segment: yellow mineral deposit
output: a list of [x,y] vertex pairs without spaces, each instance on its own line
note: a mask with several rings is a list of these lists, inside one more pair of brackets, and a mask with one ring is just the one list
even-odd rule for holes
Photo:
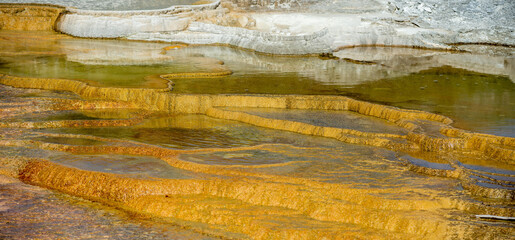
[[[150,145],[99,138],[94,139],[112,144],[106,145],[84,146],[65,145],[32,140],[2,141],[2,146],[20,146],[79,154],[124,154],[157,157],[174,167],[211,176],[201,180],[138,180],[114,174],[85,171],[63,166],[41,159],[32,159],[19,171],[20,179],[26,182],[101,202],[139,213],[162,217],[200,231],[226,237],[251,237],[257,239],[306,238],[313,239],[323,237],[338,239],[345,233],[346,238],[361,236],[376,238],[388,236],[401,238],[450,237],[471,237],[480,235],[483,228],[455,223],[437,214],[444,209],[458,209],[464,211],[479,211],[497,215],[510,215],[512,210],[505,208],[486,207],[426,190],[423,194],[431,197],[394,200],[378,196],[406,192],[420,191],[416,189],[363,189],[337,184],[324,183],[308,179],[283,176],[252,171],[253,167],[210,165],[181,160],[180,155],[197,152],[234,151],[263,148],[268,146],[227,149],[173,150]],[[79,81],[59,79],[22,78],[2,75],[0,83],[16,87],[72,91],[90,101],[58,100],[59,109],[96,108],[100,106],[116,107],[115,100],[124,100],[119,106],[131,105],[146,110],[165,111],[171,114],[184,113],[205,114],[212,117],[240,121],[257,126],[337,139],[344,142],[383,147],[405,151],[447,151],[455,149],[470,149],[482,154],[490,143],[508,150],[513,144],[512,139],[453,130],[449,125],[452,120],[439,115],[417,111],[399,109],[355,100],[343,97],[323,96],[240,96],[182,95],[156,89],[129,89],[93,87]],[[394,122],[407,119],[414,120],[435,121],[444,127],[441,131],[454,138],[430,137],[417,132],[404,135],[362,132],[357,130],[323,127],[292,121],[265,118],[233,110],[223,110],[227,107],[270,107],[274,108],[352,111]],[[500,189],[486,188],[467,182],[467,173],[458,168],[444,172],[411,165],[412,170],[426,174],[463,179],[463,186],[474,195],[512,199],[513,193]],[[68,127],[105,126],[107,119],[64,125]],[[3,123],[2,127],[27,127],[30,123]],[[56,122],[40,122],[39,127],[55,127]],[[505,154],[498,159],[513,164],[513,158],[507,159]],[[464,144],[476,141],[482,144]],[[370,216],[374,216],[375,221],[370,221]],[[260,167],[275,167],[271,165]]]
[[11,4],[0,4],[0,20],[1,24],[0,29],[5,30],[24,30],[28,31],[45,30],[53,30],[56,20],[65,9],[61,7],[46,5]]
[[[370,236],[376,238],[384,234],[404,238],[430,236],[438,238],[447,236],[451,232],[463,237],[474,236],[481,233],[482,229],[452,223],[438,215],[438,211],[449,208],[464,210],[473,210],[479,208],[492,214],[506,214],[510,211],[506,209],[486,209],[481,206],[438,195],[425,199],[391,200],[373,196],[392,192],[388,189],[358,189],[341,185],[322,183],[305,179],[288,178],[277,176],[253,176],[223,179],[219,178],[209,178],[205,180],[138,180],[112,174],[85,171],[62,166],[40,159],[31,159],[20,172],[20,178],[26,182],[109,204],[132,211],[168,218],[173,222],[177,220],[188,222],[189,227],[200,228],[204,222],[223,236],[231,236],[230,233],[240,233],[259,239],[280,239],[284,236],[310,238],[329,237],[333,238],[342,237],[338,233],[346,232],[358,225],[377,230]],[[224,171],[218,167],[205,165],[202,167],[188,166],[168,160],[175,167],[184,167],[192,171],[209,172],[227,176],[235,176],[231,172],[243,172],[246,170]],[[145,154],[144,150],[138,151],[134,148],[112,147],[100,148],[90,152],[99,152]],[[396,194],[415,189],[394,189]],[[369,234],[360,227],[358,235]],[[287,228],[277,228],[277,223],[286,224]],[[146,154],[161,155],[154,150]],[[368,221],[371,215],[375,216],[376,221]],[[434,195],[429,191],[425,191],[425,195]],[[175,157],[170,154],[162,159]],[[61,146],[63,150],[71,150],[65,146]]]
[[[463,149],[474,151],[480,154],[486,154],[496,160],[512,164],[515,160],[514,150],[515,142],[512,138],[476,133],[469,133],[451,128],[452,120],[444,116],[427,112],[412,110],[407,110],[356,100],[347,97],[333,96],[297,96],[264,95],[258,96],[173,94],[167,89],[147,89],[96,87],[80,81],[64,79],[48,79],[19,77],[0,75],[0,83],[14,87],[69,91],[76,93],[85,99],[126,102],[138,108],[153,111],[161,111],[173,114],[187,113],[204,114],[213,117],[243,122],[257,126],[318,136],[331,137],[347,143],[356,143],[399,150],[414,150],[421,148],[426,151],[445,151]],[[317,110],[350,111],[365,115],[380,118],[395,123],[410,130],[415,129],[416,121],[430,121],[441,126],[441,132],[450,137],[438,137],[412,132],[404,136],[392,134],[366,133],[355,130],[315,126],[303,123],[285,120],[269,119],[241,112],[222,110],[226,107],[242,107]],[[390,139],[408,139],[407,145]],[[408,120],[412,120],[411,125],[404,124]]]
[[178,49],[183,48],[188,46],[184,44],[174,44],[176,45],[172,45],[165,47],[164,47],[162,52],[165,53],[166,53],[166,51]]
[[[178,150],[134,141],[63,133],[35,132],[31,134],[52,138],[88,139],[99,143],[94,145],[81,145],[54,143],[39,139],[0,138],[0,147],[20,147],[72,154],[99,154],[145,156],[158,158],[175,168],[194,173],[200,176],[192,179],[167,179],[161,178],[139,179],[119,174],[83,170],[58,164],[42,158],[0,157],[0,162],[12,164],[0,169],[1,174],[16,175],[25,182],[103,203],[132,212],[165,220],[204,233],[226,238],[279,239],[392,239],[495,238],[496,234],[509,234],[513,229],[495,225],[481,225],[462,215],[453,219],[449,214],[454,211],[505,216],[514,216],[512,208],[486,204],[465,199],[450,191],[445,192],[435,189],[404,186],[394,187],[363,188],[357,185],[325,182],[316,178],[300,177],[262,170],[299,166],[307,162],[296,160],[258,165],[232,164],[210,164],[185,160],[188,154],[226,153],[228,157],[249,156],[253,154],[239,152],[256,150],[280,153],[288,152],[280,149],[297,147],[286,144],[264,144],[246,147]],[[474,197],[498,198],[500,203],[511,202],[515,197],[512,190],[501,188],[489,188],[471,182],[470,177],[476,173],[455,163],[452,157],[489,156],[490,160],[513,166],[515,162],[515,139],[466,131],[452,127],[450,118],[429,112],[402,109],[339,96],[174,94],[167,88],[128,88],[95,86],[79,80],[24,77],[1,74],[0,83],[10,87],[72,92],[82,99],[51,98],[1,105],[0,119],[18,116],[30,111],[103,110],[107,112],[89,113],[96,120],[65,120],[13,122],[1,120],[0,128],[8,129],[29,128],[72,128],[130,126],[140,124],[147,127],[175,125],[188,129],[212,128],[217,123],[199,123],[196,118],[180,114],[197,114],[219,119],[231,120],[265,128],[334,139],[347,143],[378,147],[418,156],[444,164],[446,168],[432,168],[414,164],[405,158],[404,163],[409,170],[427,175],[458,179],[463,187]],[[408,131],[398,134],[319,126],[297,121],[264,117],[245,112],[244,108],[263,108],[338,111],[347,111],[390,122]],[[56,7],[20,5],[1,5],[3,29],[30,30],[50,30],[62,9]],[[163,74],[158,77],[171,81],[177,78],[216,77],[232,74],[231,70],[219,62],[208,72]],[[164,113],[167,117],[145,122],[149,112]],[[137,109],[140,113],[115,114],[108,109]],[[338,170],[320,163],[317,170],[327,173]],[[510,182],[491,177],[489,180],[504,185]],[[351,161],[358,161],[363,156],[350,156]],[[15,108],[21,104],[33,108]],[[391,169],[399,174],[405,170]],[[169,46],[166,51],[180,46]]]
[[51,128],[74,127],[79,127],[83,128],[92,127],[97,127],[120,126],[131,126],[139,123],[143,120],[139,119],[131,119],[129,120],[65,120],[57,121],[35,122],[30,122],[28,121],[22,122],[0,123],[0,127],[8,128],[25,128],[32,129]]

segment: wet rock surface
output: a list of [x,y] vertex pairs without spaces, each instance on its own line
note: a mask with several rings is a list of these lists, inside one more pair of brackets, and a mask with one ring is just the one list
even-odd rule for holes
[[35,186],[25,184],[16,179],[10,178],[0,175],[0,238],[7,239],[54,239],[58,238],[75,239],[164,239],[212,239],[210,237],[169,225],[152,223],[148,220],[136,216],[132,216],[121,211],[106,207],[100,204],[68,196]]

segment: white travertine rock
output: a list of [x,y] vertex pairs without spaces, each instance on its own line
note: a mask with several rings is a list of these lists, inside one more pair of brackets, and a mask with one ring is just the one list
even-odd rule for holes
[[214,24],[208,24],[197,22],[192,22],[187,31],[182,32],[162,33],[141,33],[130,36],[128,39],[141,40],[174,42],[182,42],[190,44],[227,44],[243,48],[250,49],[261,52],[276,54],[313,54],[331,51],[326,37],[327,33],[327,29],[323,29],[308,35],[299,35],[289,36],[239,28],[218,26]]
[[140,16],[163,15],[164,14],[174,14],[191,11],[200,11],[209,9],[213,9],[217,8],[220,4],[220,0],[217,0],[210,3],[197,5],[174,5],[161,9],[153,9],[131,10],[97,10],[81,9],[68,7],[67,10],[75,14],[85,15],[100,16],[107,16],[124,17],[137,15]]
[[212,8],[212,4],[219,5],[219,0],[208,4],[192,5],[199,0],[154,0],[150,1],[146,0],[111,0],[107,1],[89,0],[1,0],[2,3],[28,3],[47,4],[58,5],[68,7],[69,10],[75,12],[83,10],[92,10],[98,13],[104,12],[108,13],[131,12],[138,12],[138,14],[142,14],[142,12],[151,13],[161,12],[178,8]]
[[[150,1],[136,0],[90,1],[66,0],[0,0],[0,2],[30,2],[62,4],[68,6],[68,13],[61,17],[56,30],[75,36],[101,38],[125,38],[137,40],[177,42],[196,44],[227,44],[266,53],[281,54],[310,54],[325,53],[352,46],[401,46],[443,49],[456,49],[455,43],[489,44],[515,46],[515,1],[458,0],[454,1],[430,0],[275,0],[227,0],[222,5],[219,0],[204,5],[186,5],[194,2],[190,0],[166,0]],[[167,6],[156,10],[156,6]],[[123,3],[134,6],[126,7]],[[173,6],[165,4],[174,2]]]
[[150,16],[145,16],[137,15],[125,17],[107,16],[99,16],[75,14],[65,14],[57,24],[57,29],[64,33],[80,37],[107,38],[116,38],[125,37],[142,32],[163,32],[180,31],[186,29],[189,23],[189,18],[180,18],[173,16],[164,15]]

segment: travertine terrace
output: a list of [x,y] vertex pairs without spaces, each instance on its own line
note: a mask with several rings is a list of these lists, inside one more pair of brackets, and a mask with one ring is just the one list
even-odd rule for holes
[[[263,19],[274,18],[273,14],[244,12],[255,7],[241,1],[229,2],[216,1],[157,9],[116,11],[101,9],[85,9],[47,5],[1,4],[0,64],[0,184],[28,184],[98,203],[155,223],[178,227],[189,234],[189,238],[274,239],[503,239],[513,237],[515,140],[510,134],[486,133],[458,127],[452,117],[420,107],[404,108],[363,95],[319,94],[330,90],[332,77],[342,79],[345,87],[411,76],[434,68],[465,72],[459,83],[465,85],[466,78],[492,78],[491,85],[503,83],[503,94],[492,91],[490,98],[500,96],[512,105],[513,72],[510,46],[491,47],[502,53],[484,54],[479,51],[464,52],[447,45],[437,51],[410,49],[366,52],[351,44],[337,52],[333,25],[304,34],[259,31]],[[235,83],[238,92],[224,92],[223,83],[247,76],[241,69],[259,67],[278,72],[295,72],[293,79],[301,86],[307,75],[321,83],[319,92],[276,85],[289,94],[263,92]],[[116,77],[129,69],[142,69],[155,68],[134,86]],[[106,37],[181,42],[180,44],[80,39],[74,37]],[[431,47],[419,36],[399,39],[411,46]],[[116,29],[107,36],[99,24],[88,29],[79,21],[104,22],[104,27]],[[11,237],[10,233],[0,220],[0,237]],[[222,44],[245,49],[200,46],[195,44]],[[449,76],[440,73],[430,83],[445,82]],[[247,50],[303,56],[262,55]],[[417,87],[421,96],[429,91],[430,86]],[[181,61],[187,62],[176,70],[167,67]],[[274,7],[294,7],[292,2],[286,1]],[[18,62],[37,70],[24,72]],[[270,1],[259,1],[260,7],[272,6]],[[160,22],[163,29],[155,29],[150,22]],[[45,237],[63,237],[48,230]],[[94,75],[110,68],[116,69],[104,75]],[[201,92],[180,92],[187,87]],[[364,12],[377,12],[371,4]],[[207,88],[195,80],[211,83]],[[478,64],[461,67],[471,61]],[[375,89],[386,90],[379,83]],[[202,93],[203,88],[216,93]],[[323,7],[315,4],[312,9]]]

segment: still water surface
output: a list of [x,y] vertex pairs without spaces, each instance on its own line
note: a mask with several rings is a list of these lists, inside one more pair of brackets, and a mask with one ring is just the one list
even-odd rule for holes
[[[250,54],[240,50],[217,46],[162,51],[166,44],[131,42],[124,42],[105,40],[64,39],[54,41],[52,48],[62,47],[65,51],[65,55],[28,55],[12,57],[5,56],[1,57],[0,73],[21,76],[76,79],[85,81],[93,85],[116,87],[165,87],[167,81],[156,76],[162,74],[188,72],[212,72],[222,68],[231,70],[233,74],[225,77],[209,78],[185,78],[171,79],[175,84],[173,93],[218,94],[290,94],[313,95],[340,95],[349,96],[359,99],[403,108],[423,110],[448,116],[455,120],[454,126],[469,130],[511,137],[515,137],[515,83],[506,76],[493,75],[474,72],[445,65],[438,66],[431,59],[414,66],[411,71],[399,63],[399,66],[383,66],[379,64],[365,64],[332,59],[326,60],[314,57],[273,57],[257,54]],[[17,46],[19,51],[35,51],[25,45]],[[45,46],[31,47],[40,51]],[[219,64],[218,60],[223,60],[224,65]]]

